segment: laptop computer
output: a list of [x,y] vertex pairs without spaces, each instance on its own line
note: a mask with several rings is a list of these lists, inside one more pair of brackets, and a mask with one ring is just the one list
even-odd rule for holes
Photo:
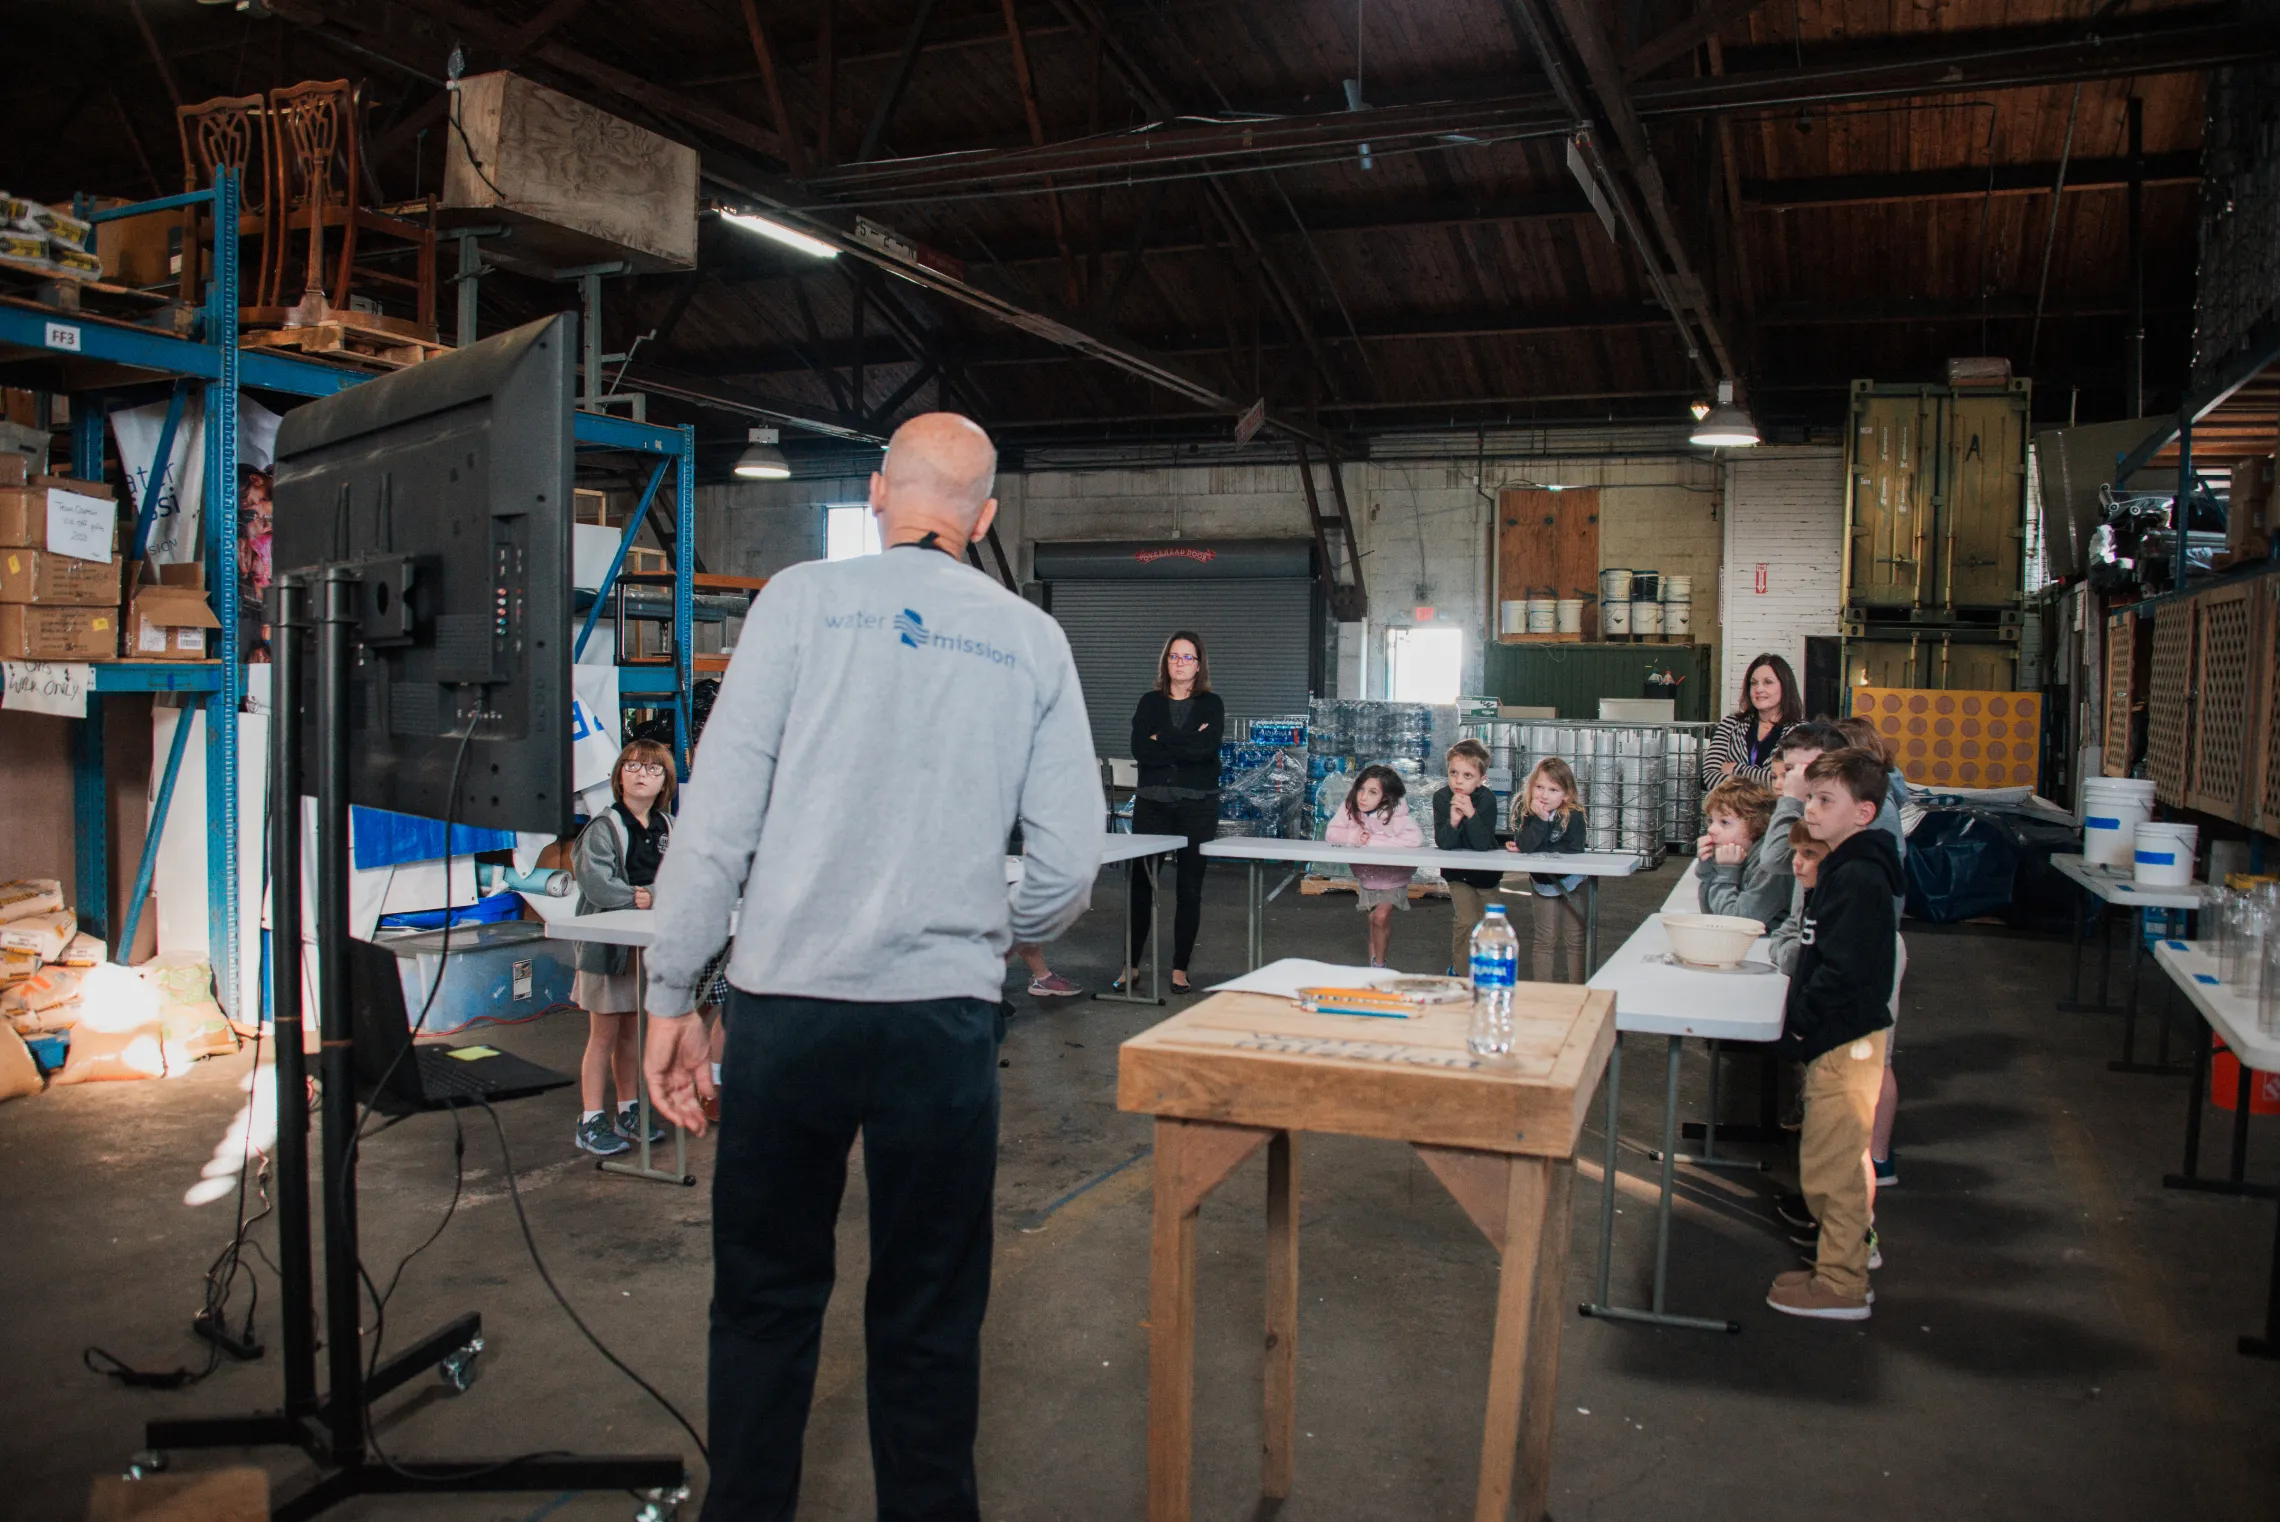
[[574,1084],[575,1078],[487,1046],[413,1042],[400,973],[400,959],[387,946],[351,939],[349,972],[354,1069],[360,1094],[385,1113],[435,1111],[526,1097]]

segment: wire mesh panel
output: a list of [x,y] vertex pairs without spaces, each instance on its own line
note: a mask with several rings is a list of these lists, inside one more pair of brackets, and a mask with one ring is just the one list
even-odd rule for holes
[[2280,577],[2265,581],[2262,625],[2255,634],[2264,672],[2275,674],[2266,678],[2261,725],[2261,750],[2256,774],[2261,776],[2259,816],[2255,827],[2268,833],[2280,828]]
[[2176,806],[2183,806],[2189,738],[2188,723],[2192,677],[2194,603],[2180,600],[2158,608],[2154,621],[2151,673],[2147,694],[2148,731],[2147,771],[2160,801]]
[[2253,616],[2250,587],[2237,585],[2196,598],[2196,661],[2198,680],[2193,711],[2194,733],[2188,755],[2187,806],[2234,820],[2246,817],[2250,728],[2249,709],[2254,690],[2251,636]]
[[2132,704],[2136,695],[2132,689],[2137,614],[2124,611],[2109,620],[2106,649],[2105,698],[2102,749],[2102,774],[2111,778],[2128,775]]

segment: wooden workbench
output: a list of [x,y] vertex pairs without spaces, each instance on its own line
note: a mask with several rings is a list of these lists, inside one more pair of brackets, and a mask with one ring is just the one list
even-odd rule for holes
[[1267,1254],[1262,1491],[1268,1499],[1288,1496],[1294,1478],[1299,1131],[1377,1137],[1411,1144],[1498,1251],[1502,1261],[1475,1509],[1475,1522],[1504,1522],[1511,1512],[1518,1449],[1520,1519],[1537,1522],[1545,1507],[1576,1143],[1583,1117],[1615,1039],[1613,995],[1577,987],[1522,983],[1515,998],[1516,1051],[1509,1060],[1476,1060],[1467,1049],[1468,1006],[1451,1006],[1408,1020],[1312,1014],[1286,999],[1247,993],[1217,994],[1124,1043],[1120,1053],[1119,1108],[1155,1116],[1148,1480],[1149,1522],[1186,1522],[1190,1515],[1197,1211],[1204,1197],[1262,1145],[1268,1149]]

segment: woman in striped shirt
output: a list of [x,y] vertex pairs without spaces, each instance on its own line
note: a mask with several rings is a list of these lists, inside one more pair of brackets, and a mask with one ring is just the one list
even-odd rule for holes
[[1773,786],[1774,764],[1783,731],[1803,718],[1799,689],[1790,664],[1781,656],[1765,652],[1752,661],[1744,677],[1742,708],[1719,722],[1704,751],[1703,785],[1707,789],[1735,775]]

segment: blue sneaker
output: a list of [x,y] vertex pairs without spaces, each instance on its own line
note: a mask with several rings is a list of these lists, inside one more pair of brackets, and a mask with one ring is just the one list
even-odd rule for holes
[[[640,1141],[639,1125],[640,1110],[638,1104],[620,1106],[616,1112],[615,1127],[617,1134],[632,1144]],[[653,1111],[648,1141],[653,1145],[666,1141],[671,1133],[658,1121]]]
[[630,1150],[630,1144],[610,1123],[606,1116],[596,1116],[581,1120],[574,1135],[579,1149],[603,1157],[615,1156]]

